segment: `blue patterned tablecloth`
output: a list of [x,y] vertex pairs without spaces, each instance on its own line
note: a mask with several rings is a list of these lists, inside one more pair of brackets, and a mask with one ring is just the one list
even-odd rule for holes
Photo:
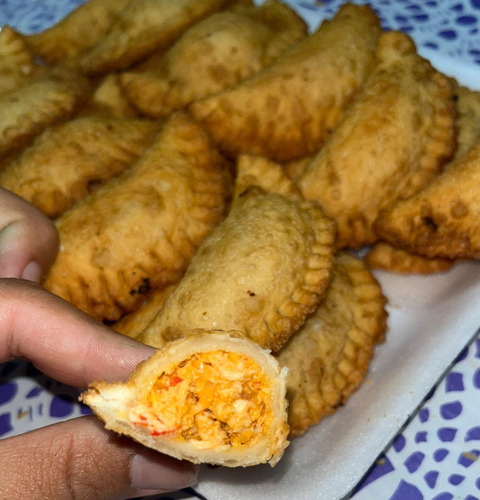
[[[419,409],[404,426],[395,439],[373,465],[363,480],[349,496],[355,500],[387,499],[396,500],[448,500],[453,499],[480,500],[480,336],[478,332],[472,343],[468,345],[425,400]],[[374,0],[354,2],[370,4],[377,12],[385,29],[399,29],[411,34],[421,53],[445,55],[452,58],[452,64],[462,64],[471,69],[479,69],[478,89],[480,86],[480,0]],[[87,409],[77,404],[77,391],[56,382],[43,375],[26,362],[15,361],[0,365],[0,437],[15,435],[41,426],[88,413]],[[7,23],[26,33],[38,31],[56,22],[83,0],[0,0],[0,26]],[[289,0],[291,4],[306,18],[313,30],[322,19],[332,17],[344,0],[306,1]],[[189,490],[172,496],[178,498],[195,497],[195,491]]]

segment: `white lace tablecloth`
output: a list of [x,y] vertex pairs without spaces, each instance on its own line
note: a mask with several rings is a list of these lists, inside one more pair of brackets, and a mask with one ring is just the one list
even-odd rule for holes
[[[476,327],[465,335],[472,340],[461,352],[451,366],[445,366],[445,373],[406,422],[399,422],[396,436],[365,472],[363,479],[345,496],[358,500],[384,499],[397,500],[448,500],[453,499],[480,500],[480,334],[474,330],[480,326],[480,313],[478,313]],[[460,75],[470,85],[480,88],[480,0],[373,0],[367,3],[376,10],[385,29],[400,29],[411,35],[422,55],[436,61],[442,70],[454,76]],[[76,403],[78,391],[51,380],[22,360],[0,365],[0,437],[6,437],[90,412]],[[0,26],[8,23],[24,33],[40,31],[59,20],[72,9],[82,3],[82,0],[0,0]],[[322,19],[330,18],[344,2],[340,0],[308,1],[290,1],[288,3],[295,7],[314,29]],[[323,498],[322,490],[325,484],[318,484],[318,489],[302,494],[302,484],[292,484],[285,488],[279,489],[277,499],[300,498],[304,500]],[[202,498],[201,493],[210,500],[218,499],[213,489],[205,492],[200,481],[199,487],[161,498]],[[223,498],[240,499],[246,498],[232,486]],[[471,308],[480,312],[480,293],[474,301],[470,295]],[[362,454],[362,449],[350,449],[349,454]]]

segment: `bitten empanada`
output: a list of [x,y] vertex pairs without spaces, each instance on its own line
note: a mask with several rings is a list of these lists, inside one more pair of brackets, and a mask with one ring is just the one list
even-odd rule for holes
[[81,199],[111,178],[119,174],[142,155],[160,129],[160,124],[145,120],[132,120],[95,117],[86,117],[72,120],[58,126],[49,128],[34,140],[33,144],[26,149],[0,172],[0,186],[14,192],[34,205],[50,217],[57,217]]
[[62,297],[97,319],[115,321],[124,314],[137,308],[150,290],[167,286],[179,279],[198,245],[223,216],[231,184],[226,161],[214,147],[205,132],[187,115],[180,112],[170,118],[151,146],[133,166],[79,202],[55,221],[60,237],[60,252],[44,283],[45,288]]
[[24,147],[32,138],[40,133],[47,127],[70,117],[74,112],[88,96],[89,86],[88,81],[78,75],[63,71],[51,71],[31,78],[23,85],[0,95],[0,158],[19,148]]
[[260,6],[248,5],[234,5],[231,9],[216,13],[199,22],[186,31],[174,45],[160,57],[155,57],[140,68],[128,71],[121,76],[121,82],[129,98],[140,111],[147,116],[156,117],[168,115],[173,111],[184,107],[192,101],[212,95],[232,86],[263,68],[295,42],[306,36],[307,30],[305,22],[290,8],[274,0],[269,0]]
[[105,34],[76,58],[68,64],[89,75],[101,74],[126,68],[150,55],[153,51],[163,49],[172,43],[177,38],[191,25],[206,16],[223,7],[233,0],[177,0],[173,2],[169,0],[135,0],[127,3],[124,9],[117,13],[112,25]]
[[293,46],[262,71],[232,88],[211,97],[191,103],[190,109],[195,117],[212,135],[223,150],[233,156],[244,153],[261,155],[278,161],[287,161],[311,154],[317,151],[338,121],[345,108],[370,71],[373,63],[376,45],[381,32],[377,17],[369,7],[349,4],[343,6],[333,20],[324,22],[316,32]]
[[0,28],[0,94],[17,88],[26,82],[32,76],[41,71],[40,66],[36,65],[34,61],[34,55],[30,50],[25,40],[25,37],[7,25]]
[[381,214],[375,224],[375,230],[382,238],[397,247],[432,258],[438,257],[452,259],[480,259],[480,145],[477,141],[467,153],[451,162],[446,169],[425,188],[414,196],[397,202],[393,207]]
[[386,329],[387,313],[385,308],[386,300],[377,281],[362,261],[346,252],[340,252],[337,256],[333,277],[324,300],[299,331],[294,334],[290,340],[276,356],[281,366],[288,368],[287,384],[288,416],[291,437],[299,436],[326,416],[335,412],[360,385],[366,375],[376,344],[384,340]]
[[302,201],[295,201],[274,193],[267,193],[257,188],[251,188],[235,199],[229,214],[201,244],[186,272],[155,318],[137,339],[156,348],[180,336],[185,329],[237,330],[267,349],[277,350],[285,343],[292,333],[302,325],[307,315],[314,310],[322,298],[330,279],[333,265],[334,225],[314,203]]
[[280,369],[274,357],[250,340],[212,331],[208,334],[191,336],[186,331],[184,338],[166,345],[137,367],[126,383],[94,382],[80,397],[105,424],[106,428],[131,437],[144,445],[171,456],[197,463],[208,463],[231,467],[244,467],[268,462],[272,467],[280,460],[287,445],[288,430],[285,393],[285,371]]
[[418,55],[413,41],[405,34],[398,32],[389,32],[382,35],[379,42],[376,66],[338,125],[323,147],[313,159],[297,183],[305,198],[318,201],[327,214],[336,220],[338,227],[337,248],[358,248],[363,245],[374,243],[378,238],[372,226],[380,211],[392,205],[396,200],[413,195],[432,180],[453,155],[456,147],[455,112],[452,94],[452,86],[448,78],[435,70],[430,63]]
[[415,254],[399,248],[394,247],[386,242],[381,241],[375,244],[365,257],[364,261],[370,269],[378,269],[403,274],[429,274],[447,271],[455,264],[454,260],[442,258],[429,258]]
[[32,34],[27,37],[27,41],[33,52],[46,62],[50,64],[55,64],[76,56],[86,49],[100,40],[112,25],[118,14],[127,4],[130,0],[89,0],[75,9],[64,18],[49,28],[39,33]]

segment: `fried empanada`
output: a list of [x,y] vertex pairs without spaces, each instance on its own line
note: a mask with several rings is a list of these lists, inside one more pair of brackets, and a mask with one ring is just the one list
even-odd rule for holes
[[277,350],[285,343],[292,333],[302,325],[307,315],[314,310],[322,298],[330,279],[333,265],[334,225],[313,202],[291,200],[275,193],[267,193],[255,187],[244,192],[234,200],[229,214],[201,244],[186,272],[155,318],[137,339],[156,348],[180,336],[185,329],[203,329],[236,330],[268,349]]
[[44,283],[45,288],[67,300],[97,319],[115,321],[124,314],[138,308],[149,291],[167,286],[179,279],[199,244],[223,216],[231,186],[226,161],[213,146],[206,133],[187,115],[180,112],[171,117],[145,154],[130,168],[82,200],[58,219],[56,224],[60,237],[60,252]]
[[277,193],[289,198],[298,200],[302,199],[300,192],[284,171],[282,166],[266,158],[257,156],[247,155],[240,155],[236,161],[237,169],[235,185],[234,197],[241,196],[244,191],[253,185],[261,188],[268,192]]
[[474,143],[480,142],[480,92],[471,90],[455,82],[454,87],[454,97],[456,98],[457,120],[457,127],[458,133],[457,138],[458,146],[455,154],[455,158],[460,157],[466,153]]
[[360,385],[367,373],[374,351],[375,345],[384,340],[387,320],[386,300],[377,281],[362,261],[346,252],[340,252],[337,256],[334,273],[325,298],[318,308],[307,320],[304,325],[276,355],[280,365],[288,369],[287,383],[288,415],[291,437],[299,436],[326,416],[335,412]]
[[197,120],[210,132],[222,149],[230,155],[235,156],[241,153],[255,154],[283,162],[309,155],[317,151],[330,131],[336,124],[350,100],[370,71],[374,58],[377,41],[381,32],[376,15],[369,7],[348,4],[343,6],[333,20],[324,22],[316,32],[295,45],[262,71],[232,88],[218,94],[191,104],[190,109]]
[[290,8],[274,0],[268,0],[263,5],[234,5],[232,9],[213,14],[193,26],[162,56],[146,63],[146,67],[124,73],[121,77],[122,84],[131,101],[145,115],[155,117],[168,115],[174,110],[183,108],[192,101],[212,95],[232,86],[262,69],[291,45],[306,36],[307,30],[305,22]]
[[448,78],[436,71],[429,62],[418,55],[414,43],[406,34],[398,32],[387,32],[380,38],[377,54],[377,63],[365,84],[324,146],[312,160],[297,183],[305,198],[318,201],[327,214],[337,221],[338,231],[337,248],[358,248],[366,244],[373,244],[378,238],[371,226],[382,209],[391,206],[396,200],[413,195],[434,178],[453,155],[456,146],[455,113],[451,83]]
[[52,71],[35,77],[17,89],[11,90],[0,95],[0,158],[21,147],[27,145],[30,140],[41,132],[47,127],[70,117],[74,112],[88,96],[89,88],[88,82],[80,76],[72,73],[60,71]]
[[162,49],[168,46],[190,26],[204,17],[225,6],[233,0],[177,0],[173,2],[169,0],[136,0],[127,3],[124,9],[117,14],[111,28],[98,41],[68,64],[89,75],[105,73],[126,68],[150,55],[153,51]]
[[404,274],[428,274],[442,272],[449,270],[455,264],[455,260],[440,258],[429,258],[411,253],[401,249],[394,247],[387,243],[382,241],[375,244],[365,257],[364,261],[370,269],[379,269]]
[[154,291],[148,295],[138,309],[127,314],[118,321],[113,324],[112,327],[115,331],[132,338],[136,339],[145,328],[149,325],[163,305],[166,299],[175,288],[175,284],[163,289]]
[[167,345],[137,367],[126,383],[94,382],[80,397],[105,424],[106,428],[130,437],[147,446],[168,455],[196,463],[208,463],[230,467],[247,466],[268,463],[273,467],[281,457],[288,444],[288,430],[285,393],[285,371],[280,369],[274,357],[250,340],[214,331],[210,334],[190,336],[185,331],[185,337]]
[[14,192],[34,205],[50,217],[57,217],[81,199],[111,178],[119,174],[133,163],[144,152],[160,129],[159,123],[139,119],[134,120],[93,117],[86,117],[72,120],[58,126],[49,128],[34,140],[33,144],[26,149],[0,172],[0,186]]
[[32,50],[46,62],[50,64],[55,64],[76,56],[86,49],[100,40],[110,28],[119,13],[127,4],[130,0],[88,0],[74,10],[63,19],[49,28],[42,32],[29,35],[27,41]]
[[24,36],[19,33],[7,25],[0,28],[0,94],[17,88],[26,82],[33,75],[38,73],[42,70],[34,61],[34,55],[29,49],[25,40]]
[[465,259],[480,259],[480,145],[477,141],[463,156],[456,159],[437,177],[427,187],[411,198],[397,202],[393,207],[381,214],[375,225],[375,230],[380,236],[393,245],[431,258]]
[[136,118],[141,115],[128,99],[120,83],[120,78],[119,74],[111,73],[102,78],[96,87],[91,97],[76,116],[89,116],[93,115],[117,118]]

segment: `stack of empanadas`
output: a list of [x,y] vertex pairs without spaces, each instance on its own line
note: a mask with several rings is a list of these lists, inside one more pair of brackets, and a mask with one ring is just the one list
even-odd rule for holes
[[480,259],[480,93],[464,88],[420,57],[408,34],[382,31],[377,14],[369,7],[345,3],[335,16],[310,33],[296,12],[278,0],[255,3],[251,0],[90,0],[43,33],[25,36],[6,26],[0,33],[0,185],[24,197],[54,220],[60,236],[59,255],[43,284],[47,289],[120,332],[159,349],[152,358],[139,366],[126,384],[96,381],[81,397],[110,429],[178,458],[234,467],[278,462],[290,438],[302,434],[343,405],[364,380],[377,344],[387,336],[387,301],[371,268],[407,273],[445,272],[461,259]]

